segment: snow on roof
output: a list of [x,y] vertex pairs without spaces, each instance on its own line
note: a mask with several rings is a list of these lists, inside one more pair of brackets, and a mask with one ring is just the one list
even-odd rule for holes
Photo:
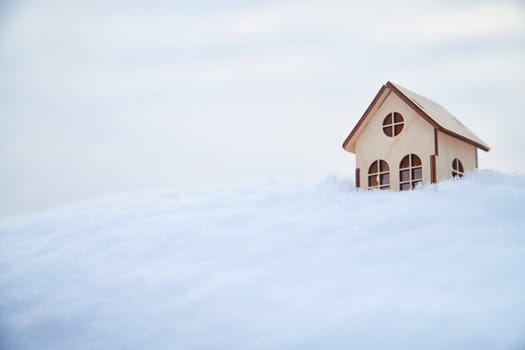
[[439,104],[427,98],[417,94],[395,83],[388,82],[386,87],[392,88],[393,87],[414,103],[429,117],[443,129],[452,133],[462,136],[471,141],[478,147],[488,152],[490,148],[487,144],[471,131],[447,110]]

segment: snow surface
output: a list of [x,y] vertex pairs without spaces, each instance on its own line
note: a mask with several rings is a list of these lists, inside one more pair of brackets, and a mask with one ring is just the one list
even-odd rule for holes
[[0,349],[449,349],[525,349],[525,177],[482,170],[459,181],[450,181],[406,193],[354,191],[350,182],[332,177],[313,187],[270,183],[258,186],[201,190],[165,190],[108,197],[32,215],[7,218],[0,221]]

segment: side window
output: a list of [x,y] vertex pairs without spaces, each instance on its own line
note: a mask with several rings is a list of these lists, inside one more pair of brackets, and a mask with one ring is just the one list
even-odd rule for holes
[[383,131],[387,136],[392,137],[396,136],[402,131],[404,124],[404,120],[401,114],[397,112],[394,112],[387,114],[383,122]]
[[368,172],[368,189],[390,189],[390,177],[389,166],[387,162],[383,160],[375,160],[370,166]]
[[453,160],[452,165],[452,177],[463,177],[464,173],[464,168],[462,162],[458,159],[457,158]]
[[422,182],[422,166],[421,159],[417,155],[413,154],[409,154],[402,159],[400,163],[400,171],[399,175],[400,183],[400,190],[407,190],[412,189],[418,184]]

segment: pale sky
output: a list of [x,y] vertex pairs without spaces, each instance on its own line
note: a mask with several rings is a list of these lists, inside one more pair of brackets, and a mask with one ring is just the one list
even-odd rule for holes
[[126,1],[6,0],[0,6],[0,216],[27,213],[101,195],[152,188],[242,184],[281,180],[293,183],[314,183],[331,174],[352,178],[356,159],[340,146],[383,83],[390,80],[443,105],[493,148],[489,153],[479,152],[480,167],[511,173],[525,173],[523,122],[525,106],[525,7],[521,1],[391,1],[351,1],[329,0],[297,1]]

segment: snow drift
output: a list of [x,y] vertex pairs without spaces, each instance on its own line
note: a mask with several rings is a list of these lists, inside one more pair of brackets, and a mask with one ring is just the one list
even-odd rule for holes
[[525,349],[525,177],[480,170],[459,181],[451,181],[408,192],[355,192],[348,181],[330,178],[312,188],[274,183],[256,186],[207,190],[167,190],[107,197],[33,215],[7,218],[0,221],[0,349],[419,349]]

